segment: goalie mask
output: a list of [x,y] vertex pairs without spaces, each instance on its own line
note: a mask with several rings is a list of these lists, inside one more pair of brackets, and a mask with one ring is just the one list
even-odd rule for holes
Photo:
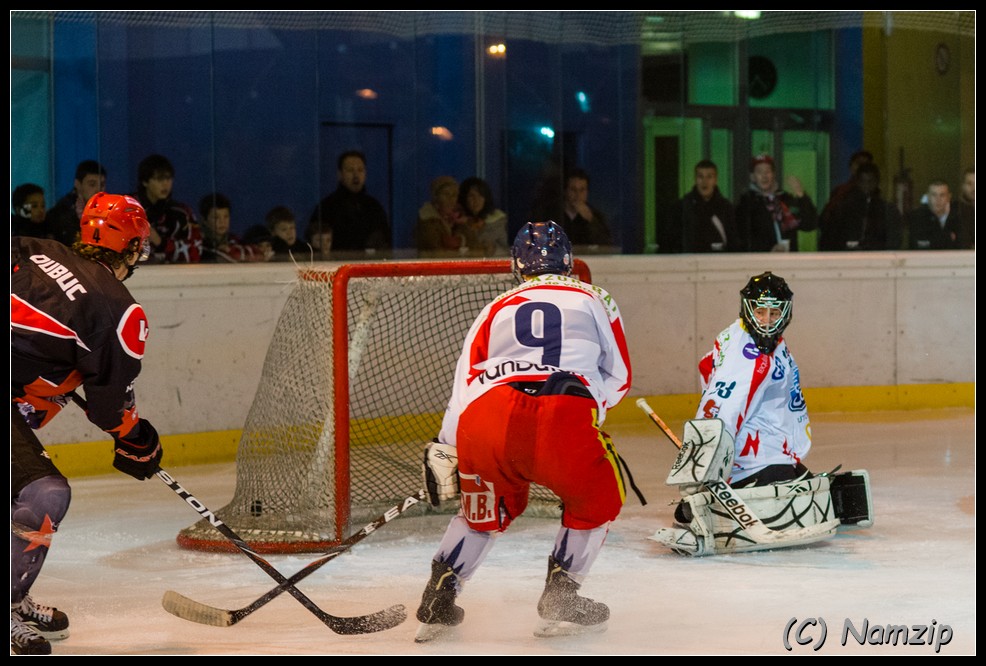
[[529,222],[522,227],[515,238],[511,251],[513,273],[519,279],[544,274],[570,275],[573,264],[571,244],[564,230],[552,220],[544,222]]
[[747,329],[754,339],[759,350],[766,355],[774,351],[782,334],[791,321],[793,294],[784,279],[769,272],[752,277],[741,292],[741,304],[740,315]]

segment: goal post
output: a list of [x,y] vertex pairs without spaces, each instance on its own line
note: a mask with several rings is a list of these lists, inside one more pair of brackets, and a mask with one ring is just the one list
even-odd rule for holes
[[[451,390],[454,367],[469,328],[486,303],[517,285],[508,260],[453,261],[369,262],[300,270],[275,327],[258,386],[237,448],[235,493],[228,504],[214,513],[259,553],[321,552],[341,543],[351,529],[421,486],[423,445],[438,433]],[[178,532],[177,544],[186,549],[231,552],[235,548],[204,519]],[[557,497],[545,488],[533,485],[528,513],[554,515],[559,513]],[[588,266],[577,258],[573,273],[586,282],[592,282]],[[458,504],[450,501],[437,510],[427,505],[427,511],[451,512]]]

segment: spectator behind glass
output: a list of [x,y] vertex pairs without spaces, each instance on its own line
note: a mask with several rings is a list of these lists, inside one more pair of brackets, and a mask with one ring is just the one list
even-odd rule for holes
[[588,173],[582,169],[574,169],[566,173],[563,180],[563,201],[560,209],[555,212],[552,219],[562,226],[577,252],[586,253],[613,251],[613,240],[608,221],[604,213],[589,203],[590,179]]
[[290,209],[284,206],[277,206],[269,211],[265,217],[266,224],[271,236],[270,242],[274,253],[273,261],[283,261],[295,259],[306,259],[311,257],[311,249],[307,243],[302,240],[298,239],[296,217]]
[[491,189],[486,181],[477,177],[471,177],[464,180],[459,187],[458,203],[466,218],[468,226],[477,234],[478,249],[485,257],[508,256],[510,248],[507,243],[508,222],[506,213],[495,206]]
[[927,203],[922,204],[907,215],[907,224],[909,237],[908,246],[910,250],[943,250],[962,249],[962,222],[957,211],[951,206],[951,193],[948,185],[943,179],[930,182],[926,195]]
[[962,224],[962,247],[968,249],[975,249],[975,168],[971,167],[964,170],[961,192],[957,205]]
[[39,185],[32,183],[23,183],[13,190],[11,201],[13,211],[11,217],[11,235],[44,238],[49,238],[49,229],[46,223],[46,209],[44,189]]
[[783,251],[798,251],[798,231],[814,231],[818,224],[817,210],[798,179],[792,176],[786,179],[790,192],[782,190],[778,182],[773,159],[769,155],[761,154],[752,159],[750,165],[750,187],[741,196],[736,208],[737,227],[742,239],[743,250],[752,252]]
[[151,227],[152,258],[157,263],[197,263],[201,260],[202,244],[202,233],[191,207],[172,199],[175,170],[170,161],[162,155],[152,154],[143,159],[138,166],[138,187],[135,196],[144,208]]
[[826,205],[820,218],[819,250],[826,251],[901,249],[901,218],[896,205],[885,200],[880,191],[880,170],[874,163],[866,163],[859,166],[855,172],[853,188],[844,192]]
[[[318,223],[313,223],[308,226],[304,238],[308,243],[314,253],[315,260],[327,260],[331,258],[333,234],[332,230],[323,228]],[[372,250],[365,250],[365,254],[376,253]]]
[[666,236],[659,243],[659,253],[699,253],[740,251],[740,238],[735,225],[735,210],[733,204],[722,195],[718,187],[718,166],[710,160],[702,160],[696,164],[694,171],[694,187],[672,206],[665,226]]
[[271,248],[271,252],[273,252],[271,245],[273,236],[265,223],[251,225],[245,232],[242,237],[244,243],[252,245],[265,245]]
[[[361,151],[351,150],[341,154],[338,159],[338,185],[335,191],[321,201],[311,215],[305,238],[319,237],[319,248],[323,258],[327,258],[328,249],[337,252],[356,252],[369,254],[390,251],[392,244],[391,230],[386,212],[381,204],[366,191],[366,157]],[[321,241],[326,233],[331,234],[331,242],[323,251]]]
[[93,195],[106,190],[107,173],[104,167],[96,160],[84,160],[77,165],[74,180],[73,189],[64,196],[48,211],[46,219],[49,229],[50,237],[70,247],[78,239],[83,208]]
[[828,204],[838,201],[843,195],[853,191],[856,187],[856,182],[855,177],[860,167],[865,164],[872,164],[874,160],[873,154],[866,150],[859,150],[851,155],[849,162],[849,166],[850,174],[849,179],[835,187],[830,193]]
[[225,195],[215,192],[200,199],[199,208],[202,221],[203,240],[202,263],[211,263],[261,262],[270,260],[273,256],[273,250],[270,243],[246,244],[230,232],[231,224],[231,202]]
[[457,182],[452,176],[440,176],[432,181],[430,188],[431,199],[420,207],[415,232],[417,249],[420,257],[459,257],[472,253],[477,255],[481,253],[478,238],[475,232],[468,224],[465,216],[458,203],[459,187]]

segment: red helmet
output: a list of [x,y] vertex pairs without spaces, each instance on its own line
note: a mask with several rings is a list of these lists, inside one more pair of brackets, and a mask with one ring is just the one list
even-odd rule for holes
[[106,248],[123,254],[130,250],[132,239],[140,238],[141,259],[145,259],[149,252],[150,226],[144,209],[138,201],[130,196],[110,194],[99,192],[92,196],[84,208],[80,222],[82,243]]

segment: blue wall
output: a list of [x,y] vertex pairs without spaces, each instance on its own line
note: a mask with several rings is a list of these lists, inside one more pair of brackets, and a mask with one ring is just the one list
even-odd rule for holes
[[[867,148],[873,152],[875,146],[863,146],[863,78],[860,74],[863,70],[862,29],[847,29],[835,32],[835,49],[839,56],[836,60],[835,74],[836,96],[839,111],[831,137],[831,159],[833,176],[832,183],[837,184],[844,182],[849,176],[849,161],[852,154],[861,149]],[[881,165],[884,176],[891,174],[891,164]]]
[[[196,208],[201,197],[216,189],[233,199],[233,230],[242,233],[276,205],[288,205],[296,214],[302,231],[317,202],[336,187],[336,154],[353,146],[365,150],[369,158],[368,190],[390,211],[397,244],[409,248],[419,206],[428,198],[430,180],[440,175],[485,177],[515,228],[529,217],[536,179],[560,166],[584,166],[593,176],[591,199],[613,219],[617,238],[637,237],[639,182],[626,176],[636,162],[638,47],[569,45],[522,39],[510,39],[505,60],[485,55],[486,35],[452,33],[399,36],[364,30],[283,27],[263,23],[229,26],[218,21],[161,23],[58,16],[53,22],[54,168],[56,194],[49,194],[49,205],[71,188],[76,163],[97,158],[108,168],[108,190],[135,192],[137,164],[151,152],[166,155],[176,167],[174,197]],[[558,131],[554,145],[537,134],[542,125]],[[432,134],[435,125],[449,129],[451,141]],[[356,90],[375,90],[376,99],[360,98]],[[589,105],[576,100],[578,90],[587,94]]]
[[[639,96],[643,12],[471,12],[437,11],[407,12],[15,11],[11,20],[11,187],[29,179],[47,188],[49,206],[71,188],[76,163],[97,158],[108,168],[108,190],[134,192],[137,164],[150,153],[164,153],[176,166],[175,197],[195,207],[208,192],[220,190],[233,200],[233,229],[242,233],[278,204],[293,209],[303,230],[316,203],[335,188],[337,153],[355,146],[368,154],[368,189],[390,213],[397,245],[410,248],[418,208],[428,198],[430,180],[440,175],[485,177],[514,230],[529,218],[539,191],[557,189],[563,167],[582,166],[592,175],[591,201],[609,216],[615,236],[625,252],[643,251],[643,216],[644,180],[641,117],[654,113]],[[835,88],[830,167],[821,182],[839,183],[846,178],[848,156],[862,146],[863,87],[862,28],[819,28],[832,14],[822,12],[797,30],[818,28],[811,57],[799,61],[820,103]],[[711,17],[707,12],[661,12],[684,15],[680,48],[697,50],[701,44],[687,38],[688,23]],[[508,46],[505,59],[488,56],[485,47],[500,40]],[[791,35],[766,36],[749,43],[784,43]],[[681,115],[704,113],[681,100]],[[431,133],[439,125],[450,131],[449,141]],[[553,140],[540,134],[541,127],[553,129]],[[360,90],[373,90],[373,98],[358,96]]]

